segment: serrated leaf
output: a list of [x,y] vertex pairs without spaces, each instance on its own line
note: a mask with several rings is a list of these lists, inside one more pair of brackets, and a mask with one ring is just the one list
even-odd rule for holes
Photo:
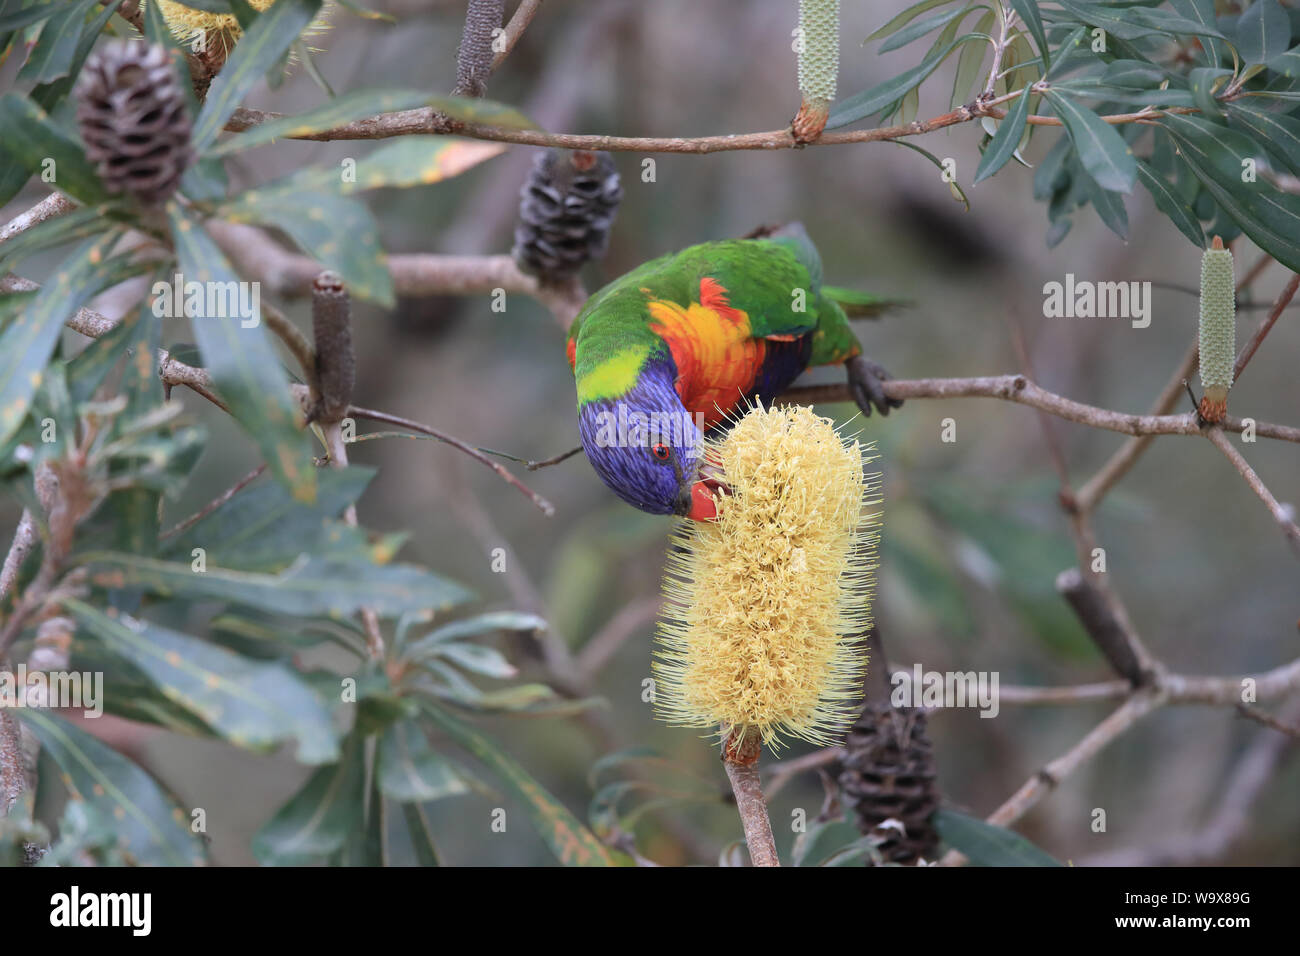
[[1130,147],[1118,133],[1095,113],[1049,88],[1046,97],[1065,126],[1083,167],[1102,188],[1125,193],[1131,192],[1136,178],[1136,160]]
[[92,582],[104,588],[138,587],[158,594],[222,600],[271,612],[296,616],[334,615],[348,616],[367,606],[383,616],[432,608],[442,611],[471,597],[463,587],[420,568],[408,565],[374,566],[358,562],[338,563],[316,559],[301,561],[277,575],[227,570],[210,566],[203,572],[193,571],[190,563],[170,562],[111,552],[89,552],[78,556],[78,561],[89,566]]
[[193,128],[192,142],[196,151],[203,152],[212,144],[230,116],[251,89],[274,65],[318,14],[322,0],[277,0],[240,39],[226,63],[213,81]]
[[1276,0],[1256,0],[1237,18],[1236,31],[1236,47],[1246,65],[1265,63],[1285,53],[1290,44],[1291,32],[1290,18]]
[[284,664],[256,662],[209,643],[124,614],[107,615],[78,600],[69,600],[63,605],[81,625],[150,678],[169,699],[198,716],[215,731],[234,744],[256,750],[268,750],[286,739],[297,739],[297,760],[309,764],[322,764],[339,760],[339,749],[329,713],[315,693],[298,679],[297,674]]
[[[316,477],[306,436],[295,421],[295,407],[284,372],[259,313],[247,319],[230,313],[229,299],[243,286],[222,253],[197,220],[174,202],[168,204],[179,271],[186,283],[201,282],[205,291],[198,315],[188,315],[205,364],[232,414],[260,448],[272,473],[290,489],[296,499],[310,503],[315,497]],[[212,293],[224,289],[223,303]],[[208,308],[214,307],[217,314],[207,315]]]
[[366,776],[362,740],[355,732],[346,742],[339,762],[319,768],[300,789],[253,838],[252,851],[263,865],[301,865],[317,862],[340,851],[363,818]]
[[37,737],[43,749],[63,771],[66,785],[75,799],[84,801],[115,820],[119,846],[133,863],[187,866],[207,863],[205,845],[189,830],[189,816],[160,786],[151,776],[130,760],[81,729],[45,710],[22,708],[15,712]]
[[951,810],[941,809],[934,816],[934,823],[945,843],[967,856],[973,864],[978,866],[1045,867],[1062,866],[1058,861],[1023,837],[1009,830]]
[[378,772],[381,789],[386,796],[401,803],[422,803],[469,792],[469,788],[451,761],[434,750],[419,724],[412,720],[394,722],[385,731],[379,743],[378,754]]
[[1139,181],[1151,193],[1156,205],[1191,242],[1199,248],[1204,248],[1206,244],[1204,233],[1200,223],[1192,209],[1174,191],[1172,186],[1149,164],[1139,159],[1138,170]]
[[614,862],[605,846],[575,817],[493,741],[439,707],[426,705],[427,714],[460,746],[472,754],[498,776],[510,792],[525,805],[537,831],[560,862],[572,866],[612,866]]
[[1030,88],[1026,86],[999,125],[995,134],[985,149],[977,168],[973,182],[977,184],[993,175],[1009,161],[1016,150],[1027,125]]

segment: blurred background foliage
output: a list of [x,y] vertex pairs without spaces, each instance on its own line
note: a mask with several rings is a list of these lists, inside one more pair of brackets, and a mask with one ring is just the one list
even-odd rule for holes
[[[1127,200],[1127,243],[1086,210],[1054,248],[1044,244],[1048,218],[1029,188],[1034,172],[1014,164],[974,187],[981,132],[966,124],[916,140],[940,158],[952,157],[972,208],[965,213],[930,162],[891,143],[655,157],[649,182],[641,154],[615,153],[625,193],[607,257],[584,275],[591,290],[655,255],[699,241],[742,235],[761,224],[801,219],[823,254],[828,282],[912,299],[912,308],[858,327],[868,353],[898,377],[963,376],[1021,371],[1013,337],[1022,329],[1036,382],[1079,401],[1122,410],[1145,411],[1196,333],[1194,288],[1201,257],[1139,189]],[[740,834],[715,747],[655,721],[643,695],[668,524],[619,504],[579,457],[527,477],[558,509],[552,519],[455,452],[432,442],[373,441],[352,446],[352,462],[378,469],[358,504],[367,527],[410,532],[401,557],[461,581],[482,597],[474,609],[537,612],[572,655],[598,641],[609,657],[593,676],[557,672],[555,650],[527,632],[495,640],[524,680],[555,684],[569,697],[604,699],[574,716],[487,720],[480,724],[571,810],[601,830],[639,799],[633,787],[601,788],[629,777],[631,761],[596,762],[625,750],[662,756],[685,803],[637,819],[637,850],[661,864],[714,861]],[[1074,563],[1040,426],[1032,410],[993,401],[913,401],[888,418],[853,423],[884,453],[885,531],[877,613],[894,667],[998,671],[1003,684],[1065,684],[1107,679],[1111,674],[1052,586],[1057,573]],[[487,91],[553,131],[688,136],[780,128],[795,111],[792,2],[549,0]],[[1296,565],[1274,523],[1223,459],[1201,442],[1162,437],[1100,508],[1096,526],[1113,580],[1152,651],[1181,672],[1227,674],[1266,669],[1300,654]],[[541,459],[576,444],[573,385],[553,316],[521,295],[498,314],[485,297],[400,298],[392,311],[357,305],[358,403],[429,422],[471,442]],[[1091,761],[1017,827],[1059,860],[1079,860],[1199,827],[1220,797],[1235,759],[1262,729],[1220,708],[1165,709]],[[214,863],[250,863],[253,834],[312,775],[286,747],[273,757],[108,718],[86,728],[141,761],[188,805],[206,808]],[[1098,721],[1110,702],[1058,708],[1004,708],[990,721],[967,709],[941,712],[930,721],[942,791],[951,806],[980,817]],[[369,194],[388,251],[505,252],[532,149],[517,147],[446,185]],[[339,13],[315,63],[334,88],[447,88],[461,32],[462,3],[386,0],[397,25]],[[553,859],[516,798],[489,783],[425,805],[444,863],[545,864]],[[1134,330],[1126,320],[1043,318],[1043,285],[1069,274],[1098,281],[1157,280],[1151,327]],[[1263,792],[1246,838],[1224,863],[1300,863],[1300,763],[1289,761]],[[1287,316],[1232,396],[1233,413],[1293,424],[1299,411],[1290,359],[1300,347],[1300,327]],[[208,430],[208,445],[172,517],[194,512],[259,462],[228,417],[187,395],[187,414]],[[840,92],[868,89],[916,63],[917,52],[858,45],[905,2],[843,3]],[[285,142],[227,163],[235,193],[306,166],[330,167],[375,148],[374,144]],[[1075,482],[1090,476],[1123,437],[1054,421]],[[781,790],[770,807],[780,849],[789,853],[794,812],[815,816],[823,797],[816,775],[803,774]],[[1246,448],[1252,464],[1284,501],[1300,496],[1293,446],[1263,441]],[[259,87],[245,105],[296,113],[321,102],[321,90],[300,69],[276,92]],[[920,90],[920,117],[948,110],[955,56]],[[1246,327],[1283,284],[1284,270],[1274,265],[1239,304]],[[337,652],[323,646],[303,653],[302,664],[341,664]],[[1023,150],[1029,164],[1040,164],[1056,131]],[[31,187],[0,214],[8,218],[40,197]],[[1091,808],[1108,809],[1108,832],[1090,832]],[[509,811],[506,833],[491,830],[493,807]],[[956,420],[956,442],[939,441],[945,418]],[[856,410],[839,404],[823,409],[846,423]],[[35,258],[27,269],[44,276],[56,260]],[[808,381],[839,382],[839,370],[819,370]],[[493,549],[506,548],[505,572],[493,571]],[[0,66],[0,86],[12,82],[13,62]],[[19,511],[8,505],[1,524],[12,528]]]

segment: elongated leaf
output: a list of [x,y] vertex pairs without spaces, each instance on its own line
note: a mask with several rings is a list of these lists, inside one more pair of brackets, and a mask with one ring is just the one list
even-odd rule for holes
[[874,40],[891,35],[920,15],[933,8],[953,2],[953,0],[922,0],[893,17],[882,26],[873,31],[863,42],[865,44]]
[[1242,173],[1248,162],[1256,160],[1262,150],[1242,133],[1195,116],[1165,113],[1159,121],[1176,140],[1184,161],[1227,215],[1263,250],[1294,271],[1300,271],[1300,197],[1280,192],[1260,177],[1254,182],[1242,182]]
[[976,184],[993,175],[1009,161],[1017,149],[1027,124],[1030,89],[1027,85],[1013,104],[986,148],[977,167],[974,180]]
[[68,75],[72,68],[87,16],[98,7],[99,0],[77,0],[73,4],[58,4],[58,12],[44,23],[36,44],[18,75],[20,81],[39,84],[48,83]]
[[360,736],[354,733],[346,742],[340,762],[317,769],[301,790],[296,793],[255,836],[252,842],[253,853],[264,865],[303,865],[319,861],[340,851],[363,818],[365,791],[364,750]]
[[862,834],[856,826],[845,821],[832,819],[824,822],[816,822],[796,838],[792,854],[794,865],[801,867],[822,865],[836,854],[857,843],[862,839]]
[[45,109],[53,110],[71,91],[84,63],[102,31],[123,0],[104,3],[102,10],[83,28],[70,60],[65,65],[61,64],[62,76],[48,82],[43,82],[32,91],[32,100]]
[[[1215,0],[1171,0],[1171,6],[1181,16],[1199,23],[1204,28],[1217,29],[1215,6]],[[1220,66],[1227,55],[1226,43],[1222,39],[1206,32],[1199,35],[1204,59],[1209,66]]]
[[1228,120],[1231,125],[1241,129],[1266,148],[1273,157],[1294,174],[1300,175],[1300,119],[1263,109],[1247,100],[1240,100],[1227,105]]
[[213,82],[194,126],[192,139],[195,149],[202,152],[213,143],[227,120],[250,90],[275,64],[319,12],[322,0],[277,0],[240,39],[229,59]]
[[30,100],[14,91],[0,97],[0,141],[10,153],[29,173],[44,169],[47,159],[53,162],[54,185],[60,190],[88,205],[103,202],[108,196],[80,145],[52,122],[44,111]]
[[516,612],[493,612],[472,617],[440,627],[409,644],[403,656],[410,660],[417,660],[437,652],[439,646],[444,643],[478,635],[494,633],[502,630],[521,631],[544,631],[547,627],[546,621],[535,615]]
[[1223,105],[1216,99],[1216,94],[1231,73],[1229,69],[1217,67],[1194,68],[1189,74],[1188,81],[1196,105],[1206,116],[1219,117],[1223,116]]
[[943,809],[936,813],[934,821],[944,841],[951,847],[966,855],[977,866],[1009,866],[1016,867],[1037,866],[1052,867],[1061,865],[1058,861],[1023,837],[1011,831],[954,811]]
[[924,81],[959,45],[972,41],[985,42],[984,38],[970,34],[959,38],[932,53],[917,66],[876,86],[841,100],[832,108],[826,128],[831,129],[842,127],[873,115],[897,100]]
[[220,507],[169,542],[163,556],[189,562],[193,548],[204,548],[208,561],[218,567],[249,571],[280,571],[304,554],[325,555],[340,531],[329,519],[336,517],[360,496],[374,475],[374,469],[353,466],[345,469],[329,469],[320,473],[316,501],[311,506],[298,501],[279,483],[263,482],[244,489]]
[[78,207],[64,214],[37,224],[0,244],[0,271],[7,272],[16,270],[21,262],[30,256],[47,249],[70,242],[83,239],[103,231],[104,227],[105,206],[91,207]]
[[191,297],[185,293],[186,308],[205,364],[234,416],[259,446],[273,474],[288,486],[298,500],[309,502],[315,498],[316,478],[306,437],[296,423],[294,403],[270,337],[261,322],[260,310],[248,319],[234,314],[233,302],[241,290],[248,290],[247,306],[252,304],[250,285],[241,283],[222,253],[196,220],[174,203],[169,205],[179,270],[185,283],[199,282],[205,294],[196,315],[191,312]]
[[426,711],[451,738],[490,768],[526,807],[539,834],[562,864],[582,866],[610,866],[615,864],[605,846],[575,817],[546,791],[510,756],[484,735],[452,716],[440,707],[426,704]]
[[878,49],[877,53],[883,53],[900,48],[941,27],[972,9],[971,5],[936,13],[926,17],[920,17],[884,41]]
[[220,647],[124,614],[111,617],[80,601],[70,600],[64,606],[82,626],[99,637],[109,648],[132,663],[161,689],[168,698],[194,713],[226,739],[242,747],[267,751],[286,739],[298,740],[297,758],[303,763],[320,764],[339,760],[339,749],[329,713],[317,695],[284,664],[255,662]]
[[12,2],[0,5],[4,12],[0,12],[0,36],[46,19],[60,9],[57,4],[50,2],[38,2],[24,8],[17,2]]
[[1046,95],[1054,110],[1062,121],[1084,168],[1102,188],[1125,193],[1131,192],[1136,179],[1136,161],[1131,148],[1116,131],[1096,114],[1049,88]]
[[422,803],[469,792],[469,787],[461,777],[452,761],[436,752],[419,724],[411,719],[390,724],[379,743],[378,768],[381,789],[386,796],[403,803]]
[[1030,31],[1037,47],[1037,51],[1044,63],[1044,74],[1048,64],[1050,53],[1050,48],[1039,9],[1036,0],[1010,0],[1010,5]]
[[1283,54],[1290,47],[1291,27],[1289,16],[1276,0],[1254,0],[1237,20],[1236,35],[1237,49],[1246,65],[1263,64]]
[[85,801],[115,820],[119,845],[131,861],[140,864],[181,865],[202,865],[207,862],[205,845],[189,830],[189,815],[139,766],[77,727],[47,711],[23,708],[15,711],[38,738],[43,749],[63,770],[65,784],[75,799]]
[[431,830],[422,808],[417,804],[404,804],[402,808],[404,817],[417,865],[424,867],[436,867],[441,865],[433,839]]
[[30,306],[0,333],[0,446],[4,445],[17,430],[25,417],[65,321],[83,304],[104,288],[114,275],[119,262],[107,259],[108,251],[120,236],[119,230],[110,230],[107,234],[88,240],[68,259],[41,289]]
[[[938,169],[946,174],[947,169],[938,157],[926,150],[905,139],[889,140],[898,145],[918,153],[925,157]],[[953,199],[963,203],[966,211],[970,210],[970,203],[959,183],[954,179],[946,183]]]
[[1205,248],[1206,242],[1202,227],[1194,212],[1173,189],[1171,185],[1147,162],[1139,160],[1138,169],[1138,179],[1151,194],[1157,206],[1189,240],[1199,248]]
[[111,552],[88,552],[77,559],[90,567],[93,582],[104,588],[138,587],[158,594],[223,600],[276,613],[299,616],[350,615],[367,606],[384,615],[396,615],[407,611],[444,610],[469,598],[469,593],[458,585],[415,566],[404,565],[375,566],[357,562],[337,563],[316,559],[301,561],[278,575],[227,570],[210,566],[204,572],[193,571],[190,563],[170,562]]

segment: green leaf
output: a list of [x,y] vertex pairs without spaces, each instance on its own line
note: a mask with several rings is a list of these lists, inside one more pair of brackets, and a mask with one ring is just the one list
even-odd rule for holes
[[1115,4],[1099,4],[1079,2],[1075,0],[1055,0],[1065,11],[1078,20],[1090,26],[1102,28],[1114,37],[1126,40],[1136,39],[1156,33],[1174,36],[1183,35],[1208,36],[1220,39],[1225,39],[1213,24],[1207,24],[1161,10],[1137,6],[1122,6]]
[[1037,0],[1010,0],[1010,5],[1030,31],[1037,46],[1037,51],[1044,62],[1045,67],[1044,73],[1049,62],[1050,48],[1038,6]]
[[935,814],[934,821],[944,843],[966,855],[976,866],[1035,867],[1047,867],[1062,866],[1058,861],[1023,837],[1009,830],[951,810],[941,809]]
[[438,867],[440,863],[430,827],[422,809],[418,804],[403,804],[402,809],[417,865],[424,867]]
[[921,17],[891,36],[878,48],[877,53],[882,54],[902,47],[943,26],[975,8],[972,4],[956,9],[938,12],[927,17]]
[[[296,424],[294,401],[269,335],[261,321],[260,308],[250,320],[231,314],[230,300],[248,284],[242,284],[221,252],[197,221],[174,202],[168,204],[179,271],[185,283],[201,282],[206,298],[195,315],[186,307],[205,364],[233,416],[256,442],[274,475],[301,501],[312,502],[316,491],[316,470],[312,464],[307,437]],[[218,292],[224,292],[224,303],[214,301]],[[180,312],[179,303],[173,303],[173,311]],[[280,7],[277,3],[267,18]],[[216,314],[206,314],[211,307]]]
[[1246,100],[1227,104],[1228,121],[1231,125],[1245,130],[1255,140],[1267,148],[1272,156],[1294,174],[1300,175],[1300,119],[1263,109]]
[[856,826],[843,820],[833,819],[826,821],[812,822],[806,831],[796,837],[792,854],[793,864],[797,867],[818,866],[849,847],[858,844],[864,836]]
[[0,7],[3,11],[0,15],[0,36],[38,22],[49,17],[59,9],[54,2],[37,2],[23,8],[20,2],[11,2],[6,4],[0,2]]
[[1194,68],[1189,74],[1188,81],[1196,105],[1206,116],[1219,117],[1223,116],[1223,106],[1215,95],[1232,72],[1226,68],[1212,67]]
[[0,333],[0,446],[4,445],[21,425],[67,318],[111,281],[120,262],[107,258],[108,252],[119,238],[121,231],[114,229],[83,244],[58,270],[41,289],[30,306]]
[[422,803],[469,792],[469,788],[451,761],[434,750],[421,726],[412,719],[390,723],[380,740],[378,750],[378,771],[381,789],[386,796],[401,803]]
[[93,167],[86,159],[81,145],[52,122],[44,111],[30,100],[14,91],[0,97],[0,141],[15,159],[30,173],[42,169],[47,159],[53,162],[54,182],[59,190],[87,205],[103,202],[107,195]]
[[1027,124],[1030,87],[1026,86],[999,125],[995,134],[985,150],[978,165],[973,182],[977,184],[993,175],[1009,161],[1016,150]]
[[1255,0],[1237,19],[1236,32],[1237,49],[1246,65],[1263,64],[1285,53],[1290,44],[1291,26],[1289,17],[1276,0]]
[[320,471],[316,500],[311,506],[298,501],[278,482],[262,482],[246,488],[168,543],[163,557],[189,562],[193,548],[203,548],[210,564],[236,570],[278,572],[305,554],[325,556],[341,531],[331,519],[339,515],[362,494],[375,473],[374,469],[354,466]]
[[1102,188],[1125,193],[1130,192],[1135,184],[1137,163],[1131,148],[1115,130],[1095,113],[1048,88],[1046,95],[1054,110],[1061,119],[1084,168]]
[[286,739],[298,740],[297,759],[305,764],[322,764],[339,760],[339,749],[329,713],[317,695],[289,667],[278,663],[257,663],[212,644],[124,614],[105,614],[76,599],[63,603],[80,625],[98,636],[109,648],[130,662],[151,679],[169,699],[192,712],[231,743],[254,750],[269,750]]
[[25,259],[39,252],[103,232],[105,224],[105,206],[77,207],[68,212],[35,225],[0,244],[0,271],[7,272],[16,270]]
[[983,37],[968,34],[933,52],[917,66],[876,86],[841,100],[832,108],[826,128],[833,129],[842,127],[873,115],[897,100],[924,81],[958,46],[972,40],[987,42]]
[[1242,174],[1247,162],[1259,158],[1260,148],[1242,133],[1195,116],[1164,113],[1159,121],[1177,141],[1181,155],[1188,166],[1227,215],[1263,250],[1293,271],[1300,271],[1300,197],[1280,192],[1262,179],[1250,183],[1242,182]]
[[350,835],[363,819],[366,778],[363,739],[355,732],[346,741],[340,762],[317,769],[303,786],[252,839],[252,851],[263,865],[303,865],[317,862],[342,850]]
[[[1171,5],[1178,14],[1185,18],[1195,21],[1203,27],[1217,31],[1215,0],[1171,0]],[[1227,55],[1227,48],[1221,34],[1216,36],[1204,31],[1200,36],[1203,57],[1209,66],[1219,66]]]
[[58,764],[64,775],[64,782],[74,799],[84,801],[115,820],[119,846],[134,864],[201,865],[207,862],[205,845],[190,831],[188,814],[140,767],[78,727],[44,710],[24,708],[15,711],[39,740],[44,751]]
[[319,12],[322,0],[277,0],[240,39],[224,67],[213,81],[193,129],[192,141],[196,150],[202,152],[215,141],[224,124],[250,90],[275,64]]
[[544,619],[535,615],[517,612],[492,612],[457,621],[435,629],[409,645],[403,653],[404,659],[415,660],[438,653],[439,647],[444,643],[472,636],[495,633],[503,630],[540,632],[546,630],[548,625]]
[[934,8],[954,1],[952,0],[922,0],[899,13],[867,37],[863,44],[891,35],[921,14]]
[[1172,186],[1147,162],[1139,160],[1138,169],[1139,180],[1151,194],[1156,205],[1191,242],[1199,248],[1205,248],[1206,241],[1200,222],[1191,208],[1174,191]]
[[443,610],[469,599],[466,589],[421,568],[407,565],[379,566],[357,562],[338,563],[319,559],[302,560],[278,575],[227,570],[210,566],[204,572],[195,572],[189,563],[170,562],[111,552],[89,552],[78,556],[78,561],[89,566],[92,582],[104,588],[139,587],[159,594],[223,600],[276,613],[297,616],[329,615],[348,616],[367,606],[386,616],[428,609]]
[[[906,140],[898,139],[889,141],[898,145],[912,150],[924,156],[937,168],[947,174],[947,169],[938,157],[926,150]],[[955,200],[963,203],[966,212],[970,210],[970,203],[959,183],[955,179],[946,183],[950,192]]]
[[37,42],[17,76],[19,81],[40,84],[49,83],[68,75],[72,68],[87,16],[93,10],[98,8],[99,0],[79,0],[73,3],[62,5],[55,16],[43,23]]
[[426,711],[454,741],[481,761],[497,775],[515,797],[524,803],[538,833],[561,863],[572,866],[610,866],[615,864],[606,848],[576,817],[545,790],[516,761],[489,738],[452,716],[442,708],[426,703]]
[[1088,194],[1094,208],[1105,225],[1121,239],[1127,239],[1129,231],[1127,213],[1124,206],[1122,194],[1103,189],[1090,179]]

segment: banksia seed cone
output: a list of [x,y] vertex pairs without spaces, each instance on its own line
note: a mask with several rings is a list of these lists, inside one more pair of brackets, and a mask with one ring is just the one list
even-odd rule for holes
[[869,628],[879,517],[865,508],[879,503],[879,474],[864,479],[863,466],[871,449],[841,438],[831,423],[803,406],[752,409],[721,439],[708,441],[704,454],[719,466],[730,493],[717,498],[717,519],[701,522],[683,519],[676,527],[665,579],[667,605],[654,667],[658,716],[680,726],[720,728],[738,740],[756,737],[771,747],[788,735],[822,746],[836,742],[852,719],[866,662],[861,635]]
[[[926,713],[918,708],[894,708],[887,703],[867,706],[848,734],[839,782],[842,803],[855,817],[860,830],[883,841],[877,847],[886,862],[908,864],[936,858],[939,838],[932,819],[939,806],[935,759],[928,735]],[[888,821],[895,821],[902,829],[893,824],[882,827]]]
[[800,0],[799,13],[798,80],[802,99],[800,109],[792,124],[793,135],[798,142],[807,143],[816,140],[825,128],[830,106],[836,96],[839,42],[839,0]]
[[607,247],[609,235],[622,195],[619,176],[608,153],[551,149],[539,154],[521,192],[520,223],[516,228],[513,255],[520,268],[543,279],[559,281],[573,276],[587,260],[602,258]]
[[1235,284],[1232,252],[1225,248],[1220,237],[1215,236],[1211,247],[1203,253],[1201,275],[1199,337],[1199,365],[1203,394],[1199,406],[1201,419],[1211,423],[1221,422],[1225,416],[1227,395],[1233,383],[1235,360]]
[[146,204],[160,204],[172,195],[195,155],[190,143],[191,121],[166,48],[136,40],[107,44],[87,59],[76,89],[77,117],[86,153],[109,192],[130,194]]

